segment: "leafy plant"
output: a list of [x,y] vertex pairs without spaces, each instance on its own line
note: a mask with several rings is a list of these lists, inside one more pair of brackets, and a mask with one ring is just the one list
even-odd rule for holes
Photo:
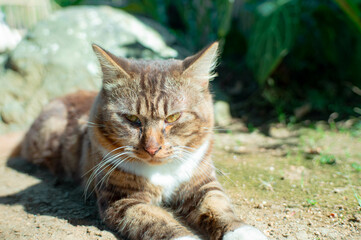
[[255,126],[251,123],[248,123],[247,126],[249,132],[251,133],[255,131],[256,130]]
[[255,79],[259,84],[263,96],[276,110],[280,108],[286,113],[290,114],[295,108],[306,104],[311,106],[310,110],[326,115],[335,112],[340,113],[340,118],[356,114],[353,109],[361,104],[361,97],[351,92],[352,86],[361,86],[361,70],[359,66],[361,62],[361,34],[348,19],[359,11],[356,4],[351,5],[354,14],[344,14],[337,5],[329,1],[295,1],[275,1],[253,1],[258,8],[263,7],[266,14],[257,14],[257,20],[248,43],[247,64],[252,69]]
[[308,199],[306,200],[308,204],[313,206],[317,204],[317,201],[312,199]]
[[345,13],[349,18],[355,25],[356,27],[360,32],[361,34],[361,22],[360,15],[361,17],[361,12],[358,7],[356,2],[352,0],[334,0]]
[[355,162],[351,164],[351,167],[356,170],[356,171],[361,172],[361,165],[358,163]]
[[66,6],[77,5],[83,2],[83,0],[54,0],[55,2],[61,6],[66,7]]
[[294,42],[294,38],[297,30],[298,21],[299,17],[297,1],[291,0],[275,0],[263,2],[256,6],[257,19],[254,26],[254,29],[249,40],[250,44],[246,58],[247,63],[252,70],[257,81],[261,86],[265,84],[268,78],[278,66],[283,59],[289,52]]
[[28,29],[32,27],[39,21],[45,19],[50,16],[54,9],[58,8],[54,1],[50,0],[43,0],[33,1],[21,0],[16,2],[9,1],[5,1],[0,4],[0,13],[3,12],[5,16],[5,20],[8,25],[14,28],[24,29]]
[[333,155],[326,154],[322,154],[319,158],[318,161],[322,164],[327,164],[332,165],[336,164],[336,157]]
[[122,7],[125,10],[134,13],[146,15],[156,20],[162,24],[169,27],[177,36],[179,42],[183,43],[189,50],[194,51],[198,50],[213,41],[225,38],[229,31],[231,23],[232,12],[234,1],[215,0],[215,1],[208,0],[192,1],[188,0],[178,1],[172,1],[168,0],[164,1],[154,0],[138,0],[136,1],[132,1]]

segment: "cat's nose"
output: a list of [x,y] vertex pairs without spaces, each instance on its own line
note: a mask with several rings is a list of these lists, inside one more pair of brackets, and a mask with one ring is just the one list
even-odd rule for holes
[[153,147],[155,146],[150,146],[148,147],[144,147],[144,150],[150,154],[152,156],[154,156],[158,151],[159,153],[159,149],[160,151],[162,147],[161,146]]

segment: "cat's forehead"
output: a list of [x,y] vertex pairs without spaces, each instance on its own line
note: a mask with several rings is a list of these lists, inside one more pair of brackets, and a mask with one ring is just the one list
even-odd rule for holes
[[183,111],[186,106],[186,89],[182,85],[180,80],[181,70],[177,60],[167,60],[163,61],[159,60],[154,61],[134,60],[131,63],[132,66],[129,70],[131,77],[125,85],[120,86],[117,90],[118,94],[112,96],[116,96],[113,107],[124,113],[145,116],[151,118],[163,118],[175,112]]
[[168,76],[179,75],[182,71],[182,62],[179,60],[174,59],[160,60],[143,60],[141,59],[137,60],[131,59],[129,60],[130,66],[129,72],[131,72],[135,74],[151,76],[154,75],[170,75]]
[[[181,79],[182,67],[180,61],[172,59],[168,60],[132,60],[130,72],[132,77],[128,80],[126,85],[134,91],[141,95],[150,95],[150,97],[156,98],[158,94],[161,97],[168,97],[173,98],[180,94],[182,90],[182,83]],[[127,90],[124,87],[123,90]]]

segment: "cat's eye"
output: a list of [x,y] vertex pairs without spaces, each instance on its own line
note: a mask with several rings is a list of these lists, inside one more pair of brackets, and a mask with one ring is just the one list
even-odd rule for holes
[[168,116],[165,120],[166,123],[172,123],[176,121],[180,118],[181,114],[180,112],[178,113],[176,113]]
[[141,122],[139,118],[135,115],[125,114],[127,115],[124,115],[126,119],[132,123],[137,125],[141,125]]

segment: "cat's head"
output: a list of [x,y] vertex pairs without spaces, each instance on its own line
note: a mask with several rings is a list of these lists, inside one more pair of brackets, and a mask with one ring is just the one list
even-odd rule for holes
[[103,75],[103,85],[92,112],[91,121],[97,124],[90,129],[96,139],[108,152],[112,151],[126,161],[139,161],[154,165],[162,164],[171,161],[180,161],[204,144],[210,141],[213,124],[213,112],[212,97],[209,91],[209,80],[215,76],[214,71],[218,54],[218,43],[216,42],[198,53],[183,60],[142,60],[126,59],[115,56],[97,45],[92,45],[100,63]]

